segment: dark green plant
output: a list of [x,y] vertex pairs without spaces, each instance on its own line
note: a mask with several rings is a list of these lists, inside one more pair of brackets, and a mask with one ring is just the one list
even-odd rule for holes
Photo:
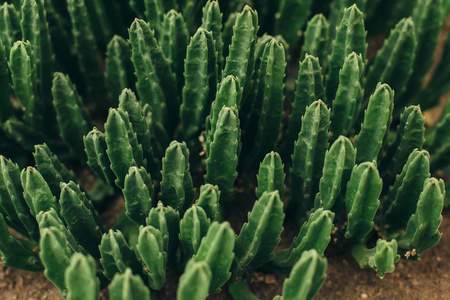
[[[290,273],[283,286],[283,294],[273,299],[312,299],[324,283],[327,264],[324,253],[331,239],[340,236],[348,239],[352,254],[362,268],[373,268],[381,279],[393,270],[399,258],[416,260],[439,241],[445,194],[444,182],[434,177],[450,163],[450,104],[445,107],[439,120],[430,126],[421,111],[435,106],[440,96],[449,90],[449,36],[445,37],[441,58],[435,61],[434,54],[441,29],[450,7],[444,0],[417,0],[414,10],[407,0],[398,1],[387,14],[385,1],[313,1],[122,0],[2,1],[0,8],[0,138],[0,257],[6,266],[45,273],[67,299],[99,299],[99,290],[108,287],[111,300],[156,299],[173,279],[166,276],[178,277],[177,298],[203,300],[210,293],[219,293],[225,284],[234,299],[258,299],[250,289],[252,271]],[[289,217],[297,225],[295,239],[283,249],[278,249],[284,224]],[[368,43],[382,31],[388,36],[376,55],[368,56]],[[116,216],[104,217],[114,201],[122,209]],[[242,209],[253,206],[246,220]]]

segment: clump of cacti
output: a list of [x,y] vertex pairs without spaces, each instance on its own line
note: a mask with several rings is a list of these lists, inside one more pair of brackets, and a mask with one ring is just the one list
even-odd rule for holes
[[[177,299],[205,299],[209,293],[219,293],[225,284],[234,299],[255,299],[248,285],[253,270],[290,274],[283,284],[283,295],[273,299],[312,299],[325,281],[327,262],[324,254],[333,234],[338,242],[350,245],[352,254],[362,268],[373,268],[380,278],[393,271],[399,258],[415,260],[439,241],[445,194],[444,181],[430,176],[450,164],[450,104],[444,110],[440,119],[427,129],[421,109],[434,107],[442,94],[450,89],[450,36],[445,37],[442,54],[430,73],[439,34],[450,9],[447,0],[399,0],[387,14],[385,1],[329,1],[285,0],[274,1],[160,0],[12,0],[0,6],[0,119],[1,123],[0,192],[0,253],[4,265],[30,271],[43,271],[68,300],[98,299],[100,290],[108,286],[110,299],[157,299],[157,292],[165,288],[169,268],[174,268],[179,275]],[[107,228],[100,216],[112,200],[124,196],[123,214],[114,226]],[[286,216],[299,223],[297,235],[286,249],[278,249]],[[228,221],[230,216],[243,216],[236,202],[254,202],[244,225],[235,232]],[[368,58],[368,40],[386,32],[388,37],[375,56]],[[88,183],[82,176],[90,172],[97,176]],[[31,151],[36,164],[26,167]],[[76,174],[64,166],[73,166]]]

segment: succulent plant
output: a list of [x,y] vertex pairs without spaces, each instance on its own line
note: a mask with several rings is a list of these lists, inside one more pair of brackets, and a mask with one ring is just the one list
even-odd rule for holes
[[[204,299],[211,293],[218,293],[226,285],[234,299],[257,299],[250,287],[253,270],[290,274],[283,284],[283,293],[273,299],[312,299],[325,281],[327,264],[324,254],[332,238],[348,240],[352,254],[361,267],[374,269],[380,278],[394,271],[398,259],[416,260],[439,241],[445,194],[444,180],[433,177],[450,164],[450,103],[435,124],[426,121],[421,111],[436,106],[439,97],[450,90],[449,36],[444,37],[442,58],[435,60],[434,54],[440,31],[450,9],[444,0],[417,0],[414,10],[407,0],[402,0],[386,15],[384,1],[216,0],[27,0],[2,2],[0,9],[0,253],[4,265],[30,271],[42,271],[67,299],[99,299],[99,291],[108,287],[111,300],[156,299],[167,286],[168,276],[178,277],[177,299]],[[280,250],[281,236],[286,219],[298,225],[296,238]],[[368,55],[368,42],[380,33],[388,36],[376,55]],[[122,208],[114,225],[104,220],[113,200]],[[244,221],[245,207],[252,207]]]

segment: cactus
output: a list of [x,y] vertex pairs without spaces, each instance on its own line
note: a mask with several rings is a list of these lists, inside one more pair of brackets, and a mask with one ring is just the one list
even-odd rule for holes
[[203,261],[199,262],[195,262],[194,260],[190,260],[186,266],[186,272],[180,277],[179,286],[177,291],[177,295],[178,299],[182,300],[193,299],[197,300],[206,299],[207,296],[212,275],[208,263]]
[[324,209],[331,210],[338,214],[344,205],[344,198],[347,187],[347,183],[350,179],[351,174],[355,161],[356,152],[351,143],[347,138],[340,136],[332,145],[325,155],[323,174],[319,186],[319,192],[316,197],[315,204],[315,208],[323,207]]
[[289,249],[282,250],[275,253],[273,260],[273,265],[284,268],[292,267],[300,258],[304,252],[311,249],[315,249],[322,256],[331,238],[331,233],[333,229],[333,224],[334,214],[330,211],[319,208],[309,216],[308,221],[304,223],[298,235],[295,237],[293,242]]
[[163,245],[163,239],[161,231],[151,226],[142,227],[139,230],[138,244],[136,245],[136,249],[138,256],[144,267],[144,271],[148,277],[150,287],[153,289],[158,290],[162,288],[165,282],[165,271],[167,256],[167,254],[164,250]]
[[139,276],[133,275],[130,269],[127,269],[124,274],[117,273],[111,283],[109,287],[110,298],[113,300],[138,299],[148,300],[155,299],[149,295],[151,295],[148,288],[147,288],[142,280]]
[[421,254],[436,244],[443,234],[438,232],[438,228],[442,221],[442,216],[440,215],[442,211],[445,194],[444,184],[442,180],[438,180],[435,178],[430,178],[425,181],[423,190],[418,199],[416,212],[411,217],[408,222],[405,233],[399,241],[399,247],[405,251],[413,251],[413,256],[420,257]]
[[400,259],[400,255],[397,254],[398,243],[395,239],[389,242],[385,240],[379,239],[377,242],[376,247],[372,249],[368,249],[361,245],[357,245],[352,248],[352,254],[359,264],[361,268],[371,268],[375,269],[381,279],[384,278],[385,274],[393,272],[395,268],[395,263]]
[[[448,204],[443,181],[430,176],[444,176],[450,161],[450,103],[446,106],[435,124],[423,112],[436,105],[440,96],[449,91],[449,38],[442,29],[448,6],[445,0],[396,1],[393,5],[387,1],[211,0],[66,0],[14,0],[0,5],[0,262],[10,267],[45,273],[67,299],[99,299],[99,290],[108,287],[111,300],[155,299],[178,281],[178,299],[205,299],[210,294],[228,290],[234,299],[256,299],[251,280],[253,272],[290,274],[283,287],[283,293],[273,299],[313,299],[325,279],[326,257],[349,249],[361,268],[372,268],[381,279],[394,271],[398,259],[417,260],[439,241],[443,205]],[[439,34],[442,34],[442,58],[434,57]],[[292,241],[281,240],[298,233]],[[34,156],[34,166],[27,166]]]
[[362,56],[353,52],[345,58],[343,66],[339,74],[339,85],[334,99],[332,103],[331,129],[334,138],[343,135],[347,135],[355,123],[362,102],[363,92],[361,85],[361,78],[364,71],[364,65],[362,60]]
[[239,235],[236,239],[235,253],[238,269],[243,270],[261,265],[270,260],[272,256],[273,251],[280,241],[280,235],[282,231],[282,225],[284,218],[282,203],[278,191],[264,192],[259,199],[256,201],[251,213],[248,216],[248,223],[244,224]]
[[189,151],[185,143],[179,143],[174,140],[166,150],[166,155],[163,160],[162,178],[160,198],[164,204],[172,207],[177,210],[182,210],[183,206],[189,207],[193,202],[194,198],[194,191],[192,187],[192,180],[189,171]]
[[187,54],[185,64],[185,85],[183,89],[183,103],[180,108],[181,120],[181,134],[186,137],[190,137],[196,133],[204,118],[209,103],[210,106],[210,81],[217,72],[213,69],[213,74],[210,73],[211,67],[216,64],[214,42],[212,34],[204,29],[200,28],[192,38],[187,50]]
[[84,199],[68,184],[62,184],[61,194],[59,202],[61,206],[61,214],[65,221],[68,228],[74,236],[79,244],[95,257],[99,257],[98,245],[101,240],[102,230],[97,223],[93,214],[89,208],[89,204],[84,202],[90,200]]
[[382,181],[376,168],[375,163],[367,162],[357,165],[355,165],[352,171],[351,177],[347,187],[346,198],[346,204],[348,215],[348,222],[345,237],[352,240],[360,241],[364,239],[372,229],[374,225],[373,219],[380,203],[379,198],[382,187]]
[[202,186],[201,185],[199,199],[196,200],[195,204],[200,207],[204,210],[207,216],[211,221],[215,220],[219,212],[219,207],[220,191],[218,186],[214,186],[210,184],[206,184]]
[[292,187],[289,205],[297,210],[300,215],[304,215],[310,206],[311,208],[314,201],[315,194],[317,191],[325,157],[325,153],[328,147],[328,143],[329,135],[328,131],[330,115],[330,111],[323,102],[319,100],[312,103],[306,110],[305,114],[302,118],[302,128],[295,143],[294,150],[292,157],[292,167],[290,171],[290,183]]
[[294,145],[302,126],[302,116],[304,116],[307,108],[309,106],[315,101],[323,99],[324,94],[324,90],[322,72],[319,61],[315,56],[307,55],[304,60],[300,63],[300,67],[297,80],[297,84],[294,101],[292,104],[292,113],[290,114],[288,128],[285,137],[285,147],[286,156],[293,154]]
[[91,21],[88,15],[87,6],[85,5],[86,1],[82,0],[69,0],[67,4],[72,26],[72,31],[77,54],[83,73],[85,82],[92,97],[99,97],[104,103],[105,99],[104,90],[105,92],[105,83],[103,74],[100,69],[99,62],[95,54],[98,50],[97,45],[92,26]]
[[268,153],[260,165],[259,171],[257,176],[258,186],[255,191],[258,198],[260,198],[264,192],[278,191],[280,199],[283,199],[285,188],[284,182],[285,180],[284,166],[278,153],[272,152]]
[[327,67],[327,50],[328,38],[330,26],[326,19],[322,14],[318,14],[313,17],[308,23],[305,30],[304,35],[305,40],[303,45],[302,50],[301,58],[305,58],[307,54],[317,58],[321,63],[322,67]]
[[233,250],[235,242],[235,238],[234,233],[228,222],[223,223],[213,222],[210,227],[206,235],[202,240],[196,255],[194,257],[194,262],[206,262],[210,267],[212,276],[209,291],[214,293],[220,291],[220,287],[230,278],[231,274],[229,270],[233,261],[234,255]]
[[10,235],[4,216],[0,214],[0,232],[1,240],[0,247],[1,257],[4,264],[11,267],[31,271],[38,271],[42,270],[42,266],[41,261],[36,253],[22,244],[19,240],[14,237]]
[[[253,53],[256,40],[256,36],[258,29],[258,16],[256,12],[247,5],[240,14],[236,16],[235,24],[233,27],[233,31],[232,40],[229,49],[229,55],[226,60],[225,66],[222,74],[223,78],[233,74],[239,81],[241,91],[245,89],[250,83],[253,70],[254,58]],[[241,101],[237,101],[237,106],[240,106]],[[245,100],[245,95],[242,100]]]
[[74,300],[79,300],[83,299],[96,300],[99,298],[99,279],[95,276],[96,268],[94,259],[89,256],[85,256],[80,253],[76,253],[71,257],[69,266],[65,272],[65,283],[67,287],[67,299]]
[[185,253],[186,257],[191,257],[196,254],[199,248],[201,240],[206,235],[210,225],[210,220],[207,216],[206,213],[202,207],[196,205],[192,205],[185,213],[182,220],[180,222],[180,228],[179,239]]
[[322,258],[318,252],[313,249],[304,252],[299,260],[294,266],[288,279],[285,280],[283,286],[283,294],[282,299],[290,300],[291,299],[312,299],[318,291],[326,278],[325,271],[327,267],[327,262],[325,258]]
[[91,120],[83,105],[82,101],[75,87],[70,80],[70,78],[61,73],[55,73],[53,81],[52,93],[53,95],[53,104],[55,108],[57,121],[59,126],[62,139],[68,144],[74,154],[83,158],[85,158],[84,145],[82,142],[83,137],[87,134],[92,126]]
[[152,205],[153,187],[150,176],[146,172],[144,168],[131,167],[125,178],[123,193],[125,199],[126,213],[129,218],[139,224],[143,224],[150,211]]
[[30,209],[32,215],[35,216],[40,212],[44,212],[49,210],[52,208],[58,211],[59,209],[56,198],[52,193],[50,189],[48,184],[40,173],[34,167],[30,167],[21,171],[21,179],[23,190],[23,194],[26,201]]
[[392,118],[392,114],[394,91],[387,85],[380,85],[380,83],[372,96],[371,96],[367,110],[365,111],[364,120],[359,133],[355,138],[354,144],[357,151],[356,162],[358,163],[366,161],[371,161],[377,158],[385,137],[387,129],[389,128]]
[[365,40],[366,34],[362,13],[355,4],[354,5],[344,10],[342,19],[336,31],[336,37],[333,43],[333,47],[329,61],[329,73],[327,78],[326,91],[326,96],[327,100],[333,99],[338,87],[339,81],[339,71],[343,66],[346,57],[353,52],[362,56],[362,62],[365,63],[365,59],[367,47]]
[[139,262],[134,251],[128,244],[120,230],[116,231],[110,230],[108,233],[103,235],[99,249],[101,254],[101,258],[100,260],[103,267],[105,276],[113,281],[115,274],[124,274],[130,269],[138,274],[143,273]]
[[214,133],[214,139],[210,145],[210,152],[207,161],[207,172],[205,176],[206,182],[218,186],[221,193],[221,201],[229,201],[232,196],[234,182],[237,176],[236,168],[237,166],[240,130],[239,125],[238,113],[236,108],[223,107],[220,112],[216,125],[216,130]]

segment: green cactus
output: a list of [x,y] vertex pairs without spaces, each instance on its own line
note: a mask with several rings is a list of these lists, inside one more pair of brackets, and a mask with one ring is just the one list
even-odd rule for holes
[[365,84],[365,88],[368,93],[372,93],[375,89],[378,82],[386,82],[399,95],[404,91],[408,79],[411,73],[415,52],[416,44],[415,29],[413,19],[401,19],[389,35],[389,38],[385,40],[383,47],[379,50],[373,64],[369,69]]
[[20,7],[15,7],[11,4],[4,2],[0,7],[0,29],[1,27],[0,34],[0,38],[5,47],[5,54],[8,55],[15,41],[20,40],[22,35],[20,24],[20,15],[19,13]]
[[285,156],[291,156],[294,150],[294,146],[302,127],[302,118],[305,114],[307,107],[311,105],[315,101],[323,99],[324,93],[324,87],[323,83],[322,70],[318,60],[316,57],[310,55],[306,55],[305,59],[300,63],[300,67],[296,83],[297,83],[294,100],[292,104],[292,111],[289,117],[289,121],[284,143],[285,149]]
[[365,63],[367,46],[365,39],[366,35],[362,13],[355,4],[354,5],[344,10],[342,19],[336,31],[336,37],[333,43],[333,47],[329,61],[329,70],[326,87],[326,97],[330,102],[330,99],[334,99],[339,83],[339,72],[343,65],[346,57],[353,52],[362,56],[362,62]]
[[77,243],[71,232],[66,228],[64,224],[57,211],[53,208],[48,211],[44,212],[40,212],[36,217],[36,219],[39,225],[39,229],[41,232],[46,228],[56,228],[61,235],[61,240],[67,247],[68,253],[78,252],[82,252],[84,251]]
[[144,271],[149,280],[148,283],[151,288],[157,290],[161,289],[165,285],[166,270],[165,272],[167,258],[167,254],[164,250],[163,237],[161,231],[151,226],[145,226],[147,227],[140,226],[138,242],[136,246],[137,255],[144,267]]
[[339,30],[338,28],[342,19],[343,19],[345,10],[350,6],[355,5],[363,12],[366,12],[365,8],[366,4],[369,4],[374,1],[360,0],[336,0],[331,3],[330,6],[329,21],[330,25],[329,36],[330,37],[329,44],[329,50],[331,50],[333,46],[332,42],[336,37],[337,33]]
[[134,71],[131,59],[131,49],[129,43],[121,37],[117,35],[115,35],[108,44],[106,56],[106,71],[105,76],[108,87],[110,91],[110,97],[113,103],[116,104],[116,99],[121,95],[122,91],[128,87],[131,87],[134,83]]
[[237,174],[236,169],[238,161],[238,153],[240,132],[237,108],[223,107],[220,112],[216,125],[216,130],[214,133],[214,138],[210,145],[210,150],[207,161],[207,172],[205,176],[205,179],[207,183],[218,186],[221,193],[221,201],[228,201],[232,199],[233,195],[233,187]]
[[200,193],[199,198],[195,201],[195,205],[202,208],[205,212],[208,218],[213,221],[217,218],[219,211],[219,207],[220,191],[218,186],[214,186],[210,184],[206,184],[200,187]]
[[[160,168],[159,162],[156,160],[151,141],[151,132],[152,130],[147,123],[145,119],[144,109],[140,107],[139,103],[134,93],[128,89],[124,89],[121,93],[119,99],[119,111],[128,114],[131,127],[130,129],[135,133],[138,145],[134,142],[133,146],[137,148],[142,147],[143,156],[142,163],[147,162],[152,176],[156,178],[160,178],[159,174]],[[140,153],[136,154],[140,157]]]
[[450,116],[449,111],[450,107],[448,103],[442,113],[440,118],[427,133],[426,138],[424,144],[426,149],[434,155],[431,158],[431,169],[436,170],[442,168],[447,163],[448,159],[449,146],[450,146],[448,138],[449,137],[448,130],[448,125],[447,125],[450,121]]
[[[175,10],[171,10],[166,14],[164,16],[161,28],[161,47],[165,55],[170,62],[172,70],[175,74],[177,82],[177,87],[183,87],[185,80],[185,76],[183,76],[184,66],[184,61],[186,57],[186,52],[185,50],[189,42],[189,36],[186,23],[185,22],[182,14],[175,11]],[[178,91],[180,94],[181,90]]]
[[266,153],[272,150],[278,138],[278,134],[281,123],[284,99],[284,75],[286,64],[284,46],[273,39],[266,44],[260,64],[259,71],[258,85],[255,99],[253,104],[252,111],[243,133],[243,139],[249,142],[254,139],[250,137],[256,134],[252,151],[248,152],[249,158],[249,164],[254,164],[260,161]]
[[[92,97],[97,97],[103,102],[105,102],[105,80],[103,74],[100,69],[99,62],[96,54],[98,50],[95,36],[94,35],[92,24],[88,14],[87,7],[85,4],[88,1],[80,0],[68,0],[67,3],[72,25],[72,33],[77,54],[84,76],[84,80]],[[105,104],[100,102],[100,105]]]
[[152,297],[149,290],[145,285],[143,281],[139,276],[133,275],[130,269],[126,269],[126,271],[122,274],[117,273],[109,286],[110,299],[113,300],[139,299],[146,300],[157,299]]
[[65,271],[65,284],[67,288],[67,299],[72,300],[80,300],[84,299],[89,300],[99,300],[99,280],[96,276],[96,271],[95,260],[90,256],[86,256],[80,253],[75,253],[70,259],[70,265]]
[[366,249],[362,244],[355,245],[352,249],[352,254],[359,264],[361,268],[371,268],[375,270],[380,278],[383,279],[386,273],[390,273],[394,271],[395,267],[395,263],[400,259],[400,255],[397,254],[397,249],[398,247],[397,242],[395,239],[389,242],[385,240],[379,239],[377,241],[376,247],[372,249]]
[[180,228],[179,239],[183,247],[184,253],[187,258],[194,256],[197,252],[200,245],[202,239],[207,233],[211,222],[203,208],[194,204],[193,206],[186,211],[183,217],[180,222]]
[[313,206],[315,193],[317,193],[325,158],[325,153],[328,147],[328,143],[329,135],[328,131],[330,115],[330,111],[323,102],[319,100],[312,103],[306,110],[305,114],[302,118],[302,127],[294,147],[294,152],[292,156],[292,166],[290,170],[290,183],[293,188],[291,190],[291,198],[289,204],[298,214],[303,216]]
[[185,85],[183,89],[183,103],[180,108],[181,120],[182,124],[180,130],[183,137],[188,138],[196,134],[204,119],[207,108],[209,102],[210,86],[209,82],[213,74],[210,74],[211,64],[216,65],[214,42],[212,34],[201,27],[192,38],[187,49],[185,64]]
[[70,258],[74,251],[69,246],[66,236],[56,227],[51,226],[46,228],[41,228],[40,251],[39,256],[45,268],[44,272],[48,279],[58,287],[64,296],[67,292],[67,288],[65,282],[65,270],[70,266]]
[[339,75],[339,85],[334,99],[332,102],[331,129],[334,139],[344,134],[344,136],[348,135],[353,127],[359,112],[360,107],[362,103],[362,99],[364,92],[361,86],[361,79],[364,72],[364,66],[361,54],[357,55],[354,51],[345,58],[345,60]]
[[61,73],[55,73],[53,81],[52,93],[53,95],[53,103],[56,113],[56,118],[58,122],[62,139],[66,142],[74,154],[82,158],[85,158],[84,145],[82,142],[83,136],[87,135],[92,125],[91,120],[86,110],[84,109],[82,101],[75,87],[68,76]]
[[302,49],[301,59],[306,58],[307,54],[317,58],[321,63],[322,67],[326,69],[328,61],[327,55],[328,55],[327,49],[330,26],[326,19],[322,14],[318,14],[313,17],[308,23],[305,30],[304,35],[305,40]]
[[139,13],[144,12],[145,17],[149,23],[151,23],[156,33],[159,34],[162,29],[161,29],[163,21],[163,16],[164,10],[162,6],[162,1],[158,0],[146,0],[142,1],[136,0],[131,0],[130,3],[131,4],[135,3],[136,1],[140,2],[144,2],[144,6],[145,10],[141,8],[135,9]]
[[255,191],[257,197],[260,198],[264,192],[278,191],[280,199],[283,199],[285,188],[284,184],[285,180],[284,166],[282,162],[281,158],[278,153],[274,152],[270,152],[265,156],[264,160],[260,163],[259,171],[257,176],[258,186]]
[[105,139],[107,147],[106,152],[111,162],[111,168],[116,177],[115,184],[122,189],[124,186],[124,180],[129,168],[137,165],[134,155],[133,147],[131,146],[129,138],[133,133],[128,135],[126,120],[124,120],[119,111],[111,108],[105,127],[106,131],[106,137]]
[[399,238],[399,247],[404,251],[411,251],[413,258],[415,257],[420,258],[421,254],[436,244],[440,239],[443,234],[437,231],[442,221],[442,212],[445,194],[444,182],[435,178],[428,178],[424,184],[423,190],[419,197],[416,211],[408,221],[405,234]]
[[[10,100],[10,90],[8,80],[9,82],[9,72],[7,62],[6,52],[6,48],[0,37],[0,90],[1,88],[0,96],[0,101],[1,99],[0,106],[1,111],[0,114],[0,121],[3,122],[12,114],[14,109]],[[1,6],[0,9],[1,12]]]
[[256,202],[251,212],[248,216],[248,222],[244,224],[239,235],[236,239],[235,252],[235,256],[238,272],[250,268],[254,268],[266,263],[272,258],[272,253],[280,241],[280,235],[284,227],[282,227],[284,218],[283,207],[278,191],[264,192]]
[[344,199],[347,187],[347,182],[349,181],[355,162],[356,151],[350,141],[350,140],[342,136],[340,136],[332,145],[325,155],[323,174],[319,186],[319,192],[316,197],[315,209],[316,208],[322,207],[327,210],[331,210],[337,214],[340,213],[344,206]]
[[32,215],[35,216],[42,211],[44,212],[49,210],[52,208],[58,211],[59,209],[58,204],[56,198],[52,193],[47,183],[41,174],[34,167],[29,167],[21,171],[21,181],[23,189],[24,198],[28,205],[30,209]]
[[161,232],[163,240],[163,250],[168,253],[169,257],[173,257],[178,247],[179,243],[178,238],[180,227],[180,217],[179,213],[169,206],[165,207],[160,201],[157,206],[151,210],[146,220],[146,224],[155,228]]
[[126,213],[129,218],[139,224],[143,224],[152,206],[153,187],[150,176],[146,172],[144,168],[130,167],[129,171],[125,178],[123,193],[125,200]]
[[421,150],[424,140],[424,136],[425,130],[424,125],[425,119],[422,114],[421,110],[419,106],[411,106],[406,108],[400,118],[400,123],[397,129],[396,138],[394,142],[389,146],[383,158],[380,162],[380,170],[389,174],[390,175],[384,175],[388,178],[392,178],[394,174],[398,174],[407,161],[409,154],[416,149]]
[[194,262],[206,262],[210,267],[212,276],[209,291],[211,293],[216,293],[220,291],[220,287],[230,278],[231,274],[229,271],[234,257],[233,249],[235,242],[235,235],[228,222],[221,223],[213,222],[210,227],[206,235],[202,240],[196,255],[194,257]]
[[374,93],[370,98],[368,107],[364,115],[364,121],[361,126],[361,130],[355,138],[354,145],[357,150],[356,161],[358,163],[371,161],[377,158],[383,143],[384,138],[392,120],[392,111],[394,103],[394,92],[388,85],[382,84],[384,85],[379,84]]
[[102,228],[98,225],[92,212],[76,191],[68,184],[62,184],[60,200],[59,202],[61,206],[61,214],[67,225],[67,227],[74,236],[78,243],[91,254],[95,257],[99,257],[100,255],[98,248],[98,244],[100,243],[102,234]]
[[4,216],[0,213],[0,251],[1,255],[2,263],[10,267],[22,269],[30,271],[41,271],[43,267],[37,253],[28,248],[18,239],[10,235]]
[[[236,16],[236,20],[233,29],[233,33],[231,43],[229,49],[229,55],[226,60],[222,76],[224,78],[230,75],[235,76],[239,81],[239,85],[241,89],[241,94],[250,83],[253,70],[254,60],[253,52],[256,41],[256,35],[259,28],[258,23],[258,16],[256,12],[248,6],[245,6],[242,12]],[[240,107],[241,101],[238,101],[236,106]],[[244,96],[242,100],[244,101],[246,97]]]
[[334,227],[333,223],[334,215],[331,211],[320,208],[310,214],[308,221],[304,223],[298,235],[295,237],[293,242],[289,249],[282,250],[275,253],[272,262],[276,267],[287,268],[292,267],[301,257],[304,252],[311,249],[315,249],[320,255],[323,255],[324,251],[331,239],[331,233]]
[[129,40],[132,47],[132,61],[134,66],[137,79],[136,87],[141,101],[150,105],[151,109],[155,116],[158,123],[166,124],[167,120],[167,108],[163,92],[156,77],[152,63],[152,62],[148,54],[150,29],[147,23],[135,20],[129,30]]
[[60,195],[61,190],[60,183],[64,182],[68,183],[70,181],[77,181],[74,173],[66,168],[60,161],[57,156],[52,153],[46,144],[41,145],[35,145],[35,151],[33,154],[36,164],[36,166],[39,172],[48,184],[54,196],[57,197]]
[[217,128],[217,123],[219,119],[219,115],[221,111],[224,106],[229,107],[236,107],[241,100],[242,94],[241,95],[240,90],[239,82],[235,76],[229,75],[231,76],[224,77],[219,85],[216,96],[215,100],[211,106],[211,110],[210,114],[207,119],[206,124],[207,133],[206,140],[206,152],[209,156],[211,143],[213,142],[215,133]]
[[108,278],[112,280],[116,274],[124,274],[129,269],[133,270],[137,274],[143,275],[142,269],[134,251],[128,244],[121,231],[116,231],[110,230],[108,233],[103,235],[99,249],[101,256],[100,260],[104,270],[104,275]]
[[415,32],[417,40],[417,44],[416,51],[412,68],[413,71],[407,85],[408,89],[399,100],[402,103],[409,103],[409,97],[413,97],[423,84],[425,75],[432,65],[434,61],[434,52],[439,40],[439,34],[443,23],[445,19],[445,10],[444,5],[445,1],[441,0],[417,0],[412,16],[415,26]]
[[25,42],[18,41],[12,46],[10,54],[9,67],[11,74],[13,85],[13,89],[21,107],[24,109],[24,121],[29,125],[33,124],[35,126],[42,126],[42,120],[39,114],[39,103],[36,98],[34,91],[36,87],[34,83],[36,82],[36,73],[32,68],[32,60],[34,53],[31,45],[29,41]]
[[[146,66],[153,69],[156,82],[153,84],[158,84],[164,96],[167,107],[169,119],[172,123],[178,119],[178,98],[176,94],[176,89],[172,88],[176,85],[176,79],[175,75],[171,69],[170,62],[163,52],[155,37],[154,31],[150,29],[149,24],[141,20],[135,20],[130,29],[130,40],[132,40],[133,25],[137,26],[134,28],[140,28],[143,40],[137,41],[142,45],[138,45],[140,49],[149,61],[145,64],[151,63],[152,67]],[[133,41],[131,43],[134,49]],[[136,68],[136,62],[134,62],[135,66]]]
[[87,163],[101,179],[105,182],[111,187],[115,186],[114,184],[115,176],[113,172],[110,167],[111,163],[106,152],[107,148],[106,139],[106,135],[94,127],[87,135],[83,137],[83,141],[85,146],[85,150],[87,157]]
[[221,13],[218,1],[208,1],[204,7],[203,7],[202,28],[212,33],[213,38],[215,42],[215,48],[217,60],[217,64],[220,70],[222,69],[224,62],[223,56],[222,55],[224,46],[222,34],[222,24],[223,14]]
[[373,219],[380,204],[379,198],[382,188],[382,181],[377,170],[375,162],[365,162],[354,166],[346,191],[346,204],[348,216],[348,221],[345,237],[357,241],[362,241],[369,233],[373,229],[374,225]]
[[192,259],[187,264],[185,270],[186,270],[181,276],[179,281],[179,285],[177,291],[177,299],[182,300],[203,300],[207,297],[212,276],[210,268],[207,262],[202,261],[198,262]]
[[162,164],[162,177],[160,199],[164,204],[172,207],[176,210],[182,210],[184,206],[190,207],[188,206],[193,203],[195,193],[192,187],[192,179],[189,170],[189,152],[185,143],[181,143],[173,141],[167,149],[166,151],[166,155],[163,159]]
[[282,300],[313,299],[316,294],[325,281],[326,277],[327,260],[325,258],[321,257],[319,253],[313,249],[304,252],[294,266],[290,274],[289,278],[284,281],[283,288],[283,293]]
[[25,199],[24,198],[22,184],[21,186],[20,171],[18,165],[2,156],[0,158],[0,204],[1,212],[6,221],[9,226],[25,236],[30,237],[35,241],[39,241],[39,236],[37,224]]

